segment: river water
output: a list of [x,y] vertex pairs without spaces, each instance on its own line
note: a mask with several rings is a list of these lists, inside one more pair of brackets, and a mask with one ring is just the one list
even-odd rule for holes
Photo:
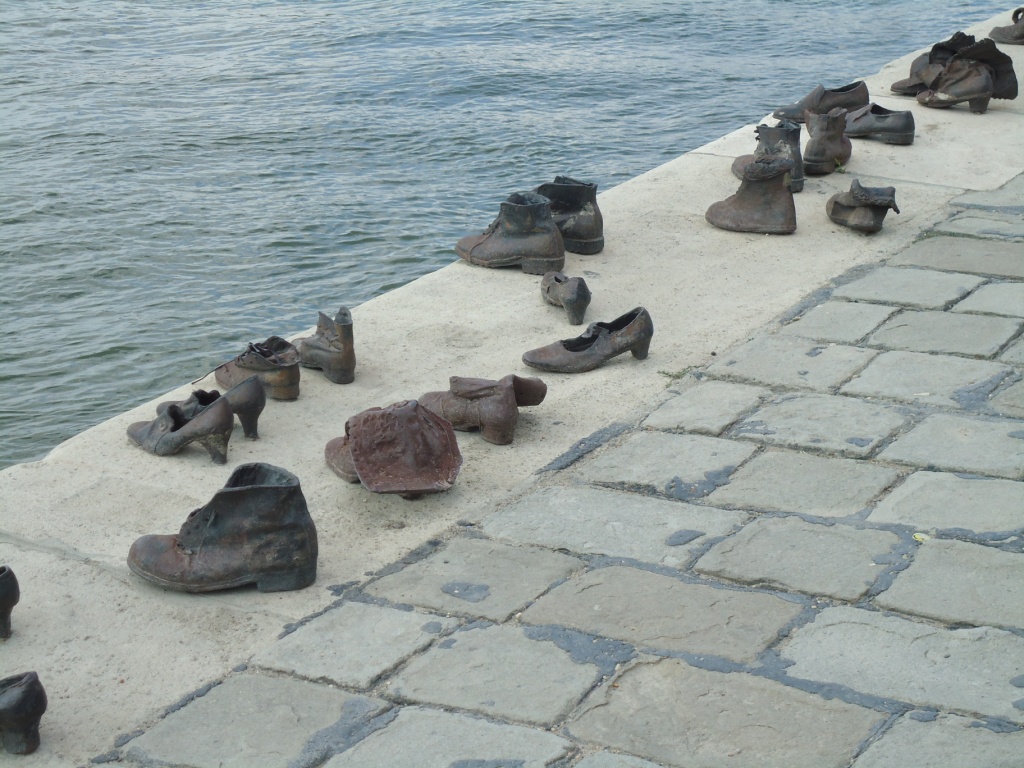
[[63,2],[0,0],[0,315],[5,351],[0,360],[0,467],[40,457],[71,435],[204,373],[243,349],[247,341],[294,333],[315,324],[316,312],[363,302],[452,261],[454,241],[487,225],[506,196],[567,173],[607,189],[803,96],[814,85],[838,86],[1009,7],[996,2],[893,0],[840,3],[829,1],[522,0],[291,2],[185,2],[178,0]]

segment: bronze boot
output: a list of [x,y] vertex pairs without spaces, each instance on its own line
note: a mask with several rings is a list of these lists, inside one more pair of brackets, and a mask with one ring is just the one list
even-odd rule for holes
[[47,707],[47,699],[45,691],[35,672],[27,672],[0,679],[0,742],[4,751],[11,754],[24,755],[33,753],[40,744],[39,726],[41,718]]
[[798,123],[790,121],[781,121],[774,127],[763,124],[756,126],[757,146],[753,154],[741,155],[734,160],[731,169],[736,177],[742,179],[745,168],[756,158],[771,155],[787,157],[793,161],[793,169],[787,175],[784,183],[791,192],[798,193],[804,188],[804,178],[801,151],[801,129]]
[[766,234],[790,234],[796,230],[796,215],[792,192],[785,187],[785,175],[793,169],[793,161],[786,157],[769,155],[755,159],[746,166],[743,179],[737,192],[725,200],[714,203],[706,210],[705,218],[710,224],[725,230]]
[[604,247],[603,224],[603,217],[597,202],[597,184],[579,181],[567,176],[556,176],[553,182],[540,185],[533,191],[551,200],[552,216],[562,236],[565,250],[581,254],[594,254],[600,252]]
[[562,237],[552,215],[550,199],[533,192],[513,193],[501,206],[499,215],[482,234],[463,237],[456,245],[456,251],[460,257],[470,263],[486,267],[501,267],[520,266],[525,274],[543,275],[547,272],[561,270],[564,264],[564,247]]
[[316,332],[311,336],[298,339],[296,343],[301,364],[305,367],[321,369],[327,379],[337,384],[348,384],[353,382],[356,362],[351,312],[343,305],[332,320],[320,311]]
[[178,405],[171,404],[151,422],[135,422],[126,429],[129,439],[144,450],[158,456],[169,456],[177,453],[193,442],[199,442],[207,451],[214,462],[220,464],[226,463],[227,449],[234,423],[234,417],[226,399],[219,397],[190,420]]
[[421,405],[449,421],[455,430],[464,431],[480,430],[483,439],[495,445],[507,445],[512,443],[518,418],[518,407],[538,405],[545,399],[547,389],[546,384],[538,378],[525,378],[510,374],[497,381],[454,376],[450,377],[450,389],[446,392],[439,391],[426,393],[419,400]]
[[258,440],[258,419],[266,405],[266,394],[262,383],[258,376],[253,375],[227,391],[223,395],[217,390],[194,390],[190,396],[182,401],[166,401],[158,404],[156,410],[158,414],[163,414],[170,406],[175,405],[180,409],[184,417],[191,420],[204,411],[218,399],[225,399],[232,412],[240,419],[245,437]]
[[930,89],[917,94],[917,101],[922,105],[935,108],[946,108],[967,101],[972,112],[979,114],[986,112],[991,98],[1012,100],[1017,96],[1018,86],[1011,57],[999,51],[992,39],[986,38],[972,45],[963,47],[952,57]]
[[1024,7],[1016,9],[1012,15],[1012,24],[1008,26],[995,27],[990,31],[989,37],[999,43],[1015,45],[1024,45]]
[[838,107],[826,115],[806,113],[806,125],[810,138],[804,150],[803,163],[805,173],[812,175],[823,175],[831,173],[848,162],[852,153],[852,143],[845,133],[847,111]]
[[204,506],[191,512],[177,535],[145,535],[134,542],[126,560],[133,573],[162,587],[188,592],[205,592],[236,587],[254,583],[261,592],[293,590],[308,586],[315,580],[318,554],[317,534],[297,477],[284,469],[263,462],[239,465],[232,473],[224,487]]
[[861,186],[858,179],[853,179],[850,190],[846,192],[834,194],[826,203],[826,213],[833,222],[864,233],[875,233],[881,229],[884,218],[890,209],[899,214],[899,209],[895,202],[895,187],[866,188]]
[[263,344],[250,343],[246,351],[234,359],[219,366],[215,371],[216,381],[223,387],[230,389],[253,375],[257,375],[263,384],[267,397],[279,400],[294,400],[298,398],[300,377],[298,350],[285,339],[272,335]]
[[5,640],[9,638],[12,632],[11,623],[11,614],[14,607],[20,600],[20,590],[18,581],[12,569],[5,565],[0,567],[0,639]]
[[585,312],[591,301],[591,293],[584,279],[579,277],[570,278],[560,272],[549,272],[542,277],[541,288],[541,295],[547,303],[564,308],[571,325],[578,325],[582,324]]
[[894,83],[889,87],[891,91],[900,95],[915,96],[921,92],[932,88],[948,62],[958,51],[975,43],[975,37],[958,31],[950,39],[937,43],[927,52],[919,56],[911,63],[909,77]]

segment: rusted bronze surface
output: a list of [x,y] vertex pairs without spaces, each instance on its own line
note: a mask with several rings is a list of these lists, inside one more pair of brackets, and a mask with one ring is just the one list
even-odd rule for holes
[[731,167],[733,174],[743,180],[746,167],[757,158],[767,156],[780,156],[788,158],[793,162],[793,166],[784,182],[787,188],[795,194],[803,190],[804,178],[801,151],[801,127],[793,121],[783,120],[773,127],[765,124],[758,125],[755,129],[757,144],[754,153],[740,156],[735,159]]
[[561,234],[552,216],[550,199],[533,192],[516,192],[501,204],[498,216],[482,234],[463,237],[458,242],[455,249],[459,256],[470,263],[486,267],[502,267],[521,266],[523,273],[540,275],[562,269],[564,262],[564,246]]
[[899,213],[895,200],[895,187],[862,187],[858,179],[853,179],[849,191],[835,194],[826,202],[826,213],[833,222],[864,233],[875,233],[881,229],[885,216],[890,209]]
[[641,360],[647,358],[650,342],[654,331],[652,318],[645,308],[638,307],[610,322],[596,322],[591,324],[585,333],[576,338],[558,341],[546,346],[526,352],[522,359],[526,365],[544,371],[571,373],[591,371],[608,360],[627,351],[632,353],[634,357]]
[[811,175],[825,175],[831,173],[848,162],[852,154],[852,143],[845,133],[847,110],[842,108],[836,108],[825,114],[813,114],[809,112],[805,114],[806,127],[810,137],[803,151],[804,173]]
[[323,313],[318,313],[318,322],[316,332],[311,336],[298,339],[296,345],[302,366],[321,369],[328,380],[338,384],[348,384],[354,381],[354,374],[356,363],[352,319],[350,310],[343,305],[336,314],[333,320]]
[[978,114],[986,112],[991,98],[1011,100],[1018,96],[1018,86],[1012,59],[1006,54],[1000,51],[992,39],[986,38],[973,44],[962,47],[951,57],[937,77],[930,83],[928,89],[917,93],[917,101],[924,106],[939,108],[947,108],[967,101],[971,111]]
[[577,180],[568,176],[559,175],[550,183],[543,184],[532,191],[549,199],[553,218],[561,234],[565,250],[581,254],[592,254],[600,252],[604,247],[603,224],[603,216],[597,203],[597,184]]
[[535,406],[544,400],[547,390],[546,385],[541,379],[510,374],[497,381],[479,378],[450,377],[450,391],[427,392],[419,400],[421,405],[449,421],[455,430],[464,431],[480,430],[483,439],[493,444],[502,445],[512,444],[518,419],[518,406]]
[[785,180],[793,167],[793,161],[788,157],[781,155],[765,155],[755,158],[745,166],[743,179],[737,192],[724,200],[713,203],[706,211],[705,218],[710,224],[724,230],[765,234],[789,234],[796,230],[796,211],[791,190],[786,187]]
[[272,336],[260,344],[250,343],[245,351],[234,359],[223,364],[215,370],[216,380],[221,387],[232,388],[253,375],[258,375],[269,398],[281,400],[295,400],[299,395],[299,386],[300,378],[298,350],[290,343],[284,339],[276,336]]

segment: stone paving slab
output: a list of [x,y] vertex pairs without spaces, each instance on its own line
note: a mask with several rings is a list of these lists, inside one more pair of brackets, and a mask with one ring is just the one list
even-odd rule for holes
[[702,382],[669,400],[644,420],[643,426],[651,429],[672,430],[683,430],[713,435],[718,435],[727,427],[758,405],[771,394],[768,389],[742,384],[714,380]]
[[856,514],[865,508],[871,500],[896,481],[898,473],[893,469],[850,459],[825,458],[797,452],[772,450],[756,457],[734,474],[729,483],[715,490],[708,498],[708,503],[715,505],[784,512],[794,512],[823,517],[843,517]]
[[257,765],[267,768],[285,768],[302,755],[311,739],[323,729],[341,724],[355,725],[368,720],[388,707],[385,702],[343,692],[331,687],[290,679],[248,674],[233,677],[164,719],[128,745],[127,758],[143,762],[199,768],[250,768]]
[[1024,176],[1018,175],[997,189],[985,190],[975,190],[962,194],[950,201],[951,205],[967,208],[1000,209],[1007,213],[1024,214]]
[[902,717],[877,741],[870,746],[853,764],[853,768],[949,768],[955,766],[966,768],[1020,768],[1024,751],[1024,731],[1003,733],[983,727],[977,720],[953,715],[914,711]]
[[936,224],[935,232],[976,237],[988,237],[1012,240],[1024,239],[1024,217],[1015,213],[1006,213],[995,211],[966,211],[952,217],[946,221]]
[[1012,318],[931,311],[905,311],[891,318],[872,334],[868,340],[869,344],[910,351],[992,357],[1022,328],[1020,321]]
[[1006,349],[1000,357],[1000,360],[1020,366],[1024,366],[1024,339],[1015,342]]
[[673,658],[632,666],[617,678],[614,687],[606,686],[592,694],[583,707],[589,706],[567,728],[577,738],[609,745],[677,768],[846,768],[858,746],[885,718],[884,714],[833,699],[829,700],[763,678],[741,673],[722,674],[695,668]]
[[476,717],[416,707],[406,707],[401,710],[394,721],[327,762],[323,768],[401,768],[413,766],[459,768],[545,768],[568,755],[572,747],[571,742],[546,731],[520,726],[494,723]]
[[572,656],[553,642],[530,639],[524,629],[516,626],[490,626],[457,632],[412,661],[385,685],[389,693],[404,700],[440,705],[547,727],[565,717],[596,681],[600,669],[595,664],[585,663],[580,656]]
[[608,752],[602,752],[587,757],[576,764],[575,768],[663,768],[656,764],[639,758]]
[[991,397],[989,404],[991,408],[999,414],[1015,418],[1024,419],[1024,381],[1019,381]]
[[910,475],[904,483],[882,499],[869,516],[871,523],[888,523],[905,525],[924,530],[963,529],[979,533],[1014,531],[1024,528],[1024,483],[1001,479],[962,477],[949,473],[919,471]]
[[698,549],[706,545],[708,538],[724,536],[748,519],[746,514],[608,490],[586,487],[550,487],[529,494],[484,520],[481,528],[488,535],[508,541],[540,545],[552,549],[564,549],[572,552],[630,558],[674,567],[682,564]]
[[543,592],[553,583],[568,576],[584,564],[577,559],[557,553],[471,538],[456,538],[449,542],[443,549],[420,561],[366,586],[366,593],[398,603],[415,605],[437,611],[476,616],[500,622],[506,619],[516,610]]
[[349,687],[367,689],[377,677],[395,666],[404,659],[429,645],[443,632],[453,629],[459,623],[453,619],[355,602],[346,602],[309,622],[256,655],[252,660],[253,664],[314,680],[323,680]]
[[707,368],[708,375],[741,379],[771,386],[781,386],[804,389],[828,390],[842,383],[865,366],[876,353],[872,350],[830,343],[818,343],[795,337],[760,336],[727,352]]
[[827,301],[812,308],[780,329],[777,335],[784,336],[794,335],[818,340],[852,344],[858,342],[874,330],[898,310],[894,307],[882,305],[849,301]]
[[892,551],[901,541],[894,533],[846,526],[813,524],[796,517],[755,519],[735,535],[717,544],[698,560],[695,570],[706,575],[753,585],[827,596],[842,600],[853,601],[860,599],[886,567]]
[[970,275],[909,268],[879,267],[864,277],[838,287],[833,292],[833,298],[876,302],[922,309],[940,309],[961,299],[984,282],[984,278]]
[[915,352],[891,351],[881,354],[871,361],[866,369],[841,388],[841,393],[869,397],[878,397],[953,408],[970,407],[984,404],[986,396],[1014,372],[1009,366],[993,362]]
[[1024,479],[1024,421],[1002,420],[987,421],[936,413],[926,418],[906,434],[900,437],[879,454],[880,459],[907,463],[927,468],[934,468],[958,472],[971,472],[1015,479]]
[[797,630],[780,648],[782,659],[794,662],[785,672],[793,678],[837,683],[863,693],[890,698],[915,705],[1000,718],[1024,724],[1024,711],[1014,704],[1024,699],[1024,691],[1010,683],[1024,671],[1024,639],[1004,630],[985,627],[953,630],[852,607],[826,608],[813,622]]
[[881,606],[904,613],[922,616],[950,623],[1024,628],[1024,554],[1000,550],[993,547],[952,540],[929,540],[922,543],[908,569],[898,574],[893,585],[874,600]]
[[791,396],[765,406],[749,416],[732,429],[733,434],[781,446],[833,451],[846,456],[865,457],[871,454],[879,444],[903,425],[906,418],[893,408],[869,403],[849,397],[812,394]]
[[582,463],[577,472],[578,477],[592,483],[618,484],[647,489],[681,499],[702,497],[751,456],[757,448],[749,444],[699,435],[688,435],[653,432],[639,432],[631,435],[620,445],[611,447],[595,459]]
[[597,569],[560,585],[524,611],[521,617],[522,622],[541,625],[558,625],[655,649],[717,655],[741,662],[751,662],[802,609],[801,605],[764,593],[730,590],[689,583],[667,576],[633,568],[615,566]]
[[1024,283],[995,283],[983,286],[951,309],[955,312],[967,312],[984,313],[1016,317],[1024,317]]
[[1024,279],[1024,255],[1019,244],[959,237],[937,236],[930,237],[913,244],[889,260],[890,266],[904,266],[911,265],[973,274]]

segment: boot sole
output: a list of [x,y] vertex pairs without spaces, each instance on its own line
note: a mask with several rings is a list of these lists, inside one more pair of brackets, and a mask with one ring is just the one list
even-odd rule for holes
[[169,581],[139,569],[133,562],[128,561],[129,569],[138,576],[152,583],[168,589],[190,593],[202,593],[234,588],[255,584],[259,592],[271,592],[297,590],[310,585],[315,581],[316,564],[288,572],[245,576],[212,584],[194,585],[185,585],[177,582]]
[[834,160],[820,163],[809,163],[804,159],[804,166],[803,170],[806,175],[825,175],[833,173],[836,169],[836,165]]
[[604,246],[604,237],[600,237],[586,240],[570,239],[563,238],[563,242],[565,250],[575,253],[585,255],[591,255],[600,252]]
[[861,138],[877,140],[892,145],[911,145],[914,140],[915,136],[914,132],[908,133],[870,132],[862,134],[846,134],[851,138]]

